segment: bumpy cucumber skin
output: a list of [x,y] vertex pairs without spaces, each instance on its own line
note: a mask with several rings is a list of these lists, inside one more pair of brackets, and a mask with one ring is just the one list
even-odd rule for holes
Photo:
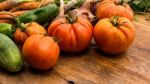
[[17,72],[21,70],[23,65],[23,61],[21,55],[21,54],[18,48],[12,40],[7,36],[1,33],[0,34],[0,67],[10,72]]
[[26,23],[34,21],[39,23],[40,24],[44,23],[51,20],[57,16],[59,12],[59,8],[54,4],[49,4],[49,5],[38,9],[32,10],[26,13],[25,13],[22,15],[16,18],[16,20],[18,20],[22,23]]

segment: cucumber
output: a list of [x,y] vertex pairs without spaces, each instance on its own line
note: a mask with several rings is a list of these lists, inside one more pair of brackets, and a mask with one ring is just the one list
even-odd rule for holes
[[16,22],[19,23],[28,23],[34,21],[39,23],[40,24],[44,23],[48,21],[50,21],[55,18],[58,14],[59,12],[59,7],[58,9],[57,5],[53,4],[49,4],[48,6],[42,7],[41,8],[32,10],[21,15],[16,18],[15,19]]
[[18,48],[12,40],[7,36],[1,33],[0,34],[0,67],[10,72],[17,72],[21,70],[23,66],[23,61],[21,55],[21,54]]
[[12,37],[12,33],[14,32],[13,27],[13,25],[6,23],[0,23],[0,33],[2,33],[10,37]]

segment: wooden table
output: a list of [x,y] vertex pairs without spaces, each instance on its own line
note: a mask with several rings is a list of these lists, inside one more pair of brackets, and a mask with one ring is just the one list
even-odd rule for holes
[[0,84],[150,84],[150,23],[146,21],[143,24],[144,19],[140,17],[139,22],[134,22],[134,23],[136,27],[136,37],[132,45],[125,53],[118,55],[113,55],[115,56],[109,55],[103,54],[103,53],[97,50],[96,46],[89,46],[89,48],[82,52],[77,54],[67,54],[61,53],[61,55],[56,66],[50,70],[42,72],[33,70],[27,66],[24,67],[23,71],[20,72],[15,74],[11,74],[1,70],[0,73]]

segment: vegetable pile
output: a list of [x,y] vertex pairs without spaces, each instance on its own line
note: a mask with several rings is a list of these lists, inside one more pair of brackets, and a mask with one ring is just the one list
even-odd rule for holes
[[[109,54],[119,54],[126,51],[129,48],[133,41],[135,36],[135,30],[134,26],[132,22],[133,21],[134,13],[132,9],[126,0],[104,0],[100,1],[94,0],[19,0],[21,1],[15,0],[3,0],[0,4],[0,45],[0,67],[10,72],[17,72],[21,70],[23,66],[24,61],[32,67],[39,70],[46,70],[52,68],[56,64],[60,54],[60,52],[73,53],[77,53],[82,51],[87,48],[90,43],[92,38],[94,38],[97,46],[99,50]],[[21,50],[18,49],[17,45],[21,45]]]

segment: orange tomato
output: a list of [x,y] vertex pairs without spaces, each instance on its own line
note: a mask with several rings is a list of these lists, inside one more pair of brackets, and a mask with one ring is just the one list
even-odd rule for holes
[[91,40],[92,36],[93,28],[92,24],[86,19],[82,17],[78,17],[73,23],[70,23],[67,18],[63,17],[62,17],[52,22],[48,28],[48,35],[50,36],[54,36],[60,40],[59,45],[62,51],[69,52],[77,52],[81,51],[86,48],[87,48],[88,45]]
[[50,37],[38,34],[37,35],[33,35],[28,38],[27,39],[24,44],[22,50],[23,56],[25,60],[28,64],[36,69],[42,70],[46,70],[54,66],[56,63],[59,56],[59,47],[55,41]]
[[43,34],[43,35],[47,34],[47,32],[44,27],[43,27],[37,23],[35,22],[30,22],[32,23],[27,23],[25,24],[26,28],[25,33],[28,35],[26,36],[31,36],[37,34]]
[[18,29],[15,31],[14,36],[14,40],[19,43],[23,44],[24,42],[27,38],[27,37],[37,34],[45,34],[43,35],[47,34],[47,32],[44,27],[43,27],[37,23],[36,22],[32,22],[30,23],[26,23],[25,25],[25,29],[23,30],[19,29],[21,30]]
[[128,19],[123,17],[120,17],[116,19],[115,18],[111,19],[107,18],[101,20],[95,25],[94,30],[94,38],[99,49],[104,52],[112,54],[116,54],[126,51],[129,46],[130,46],[133,41],[135,36],[135,32],[133,23],[129,20]]
[[134,16],[133,13],[133,11],[127,3],[127,2],[124,1],[126,0],[103,0],[103,1],[97,4],[96,11],[95,13],[98,19],[109,18],[113,16],[117,16],[115,15],[125,17],[131,20],[132,21]]
[[18,29],[17,28],[14,34],[14,40],[18,43],[23,44],[24,42],[28,37],[25,33],[25,32],[22,31]]

